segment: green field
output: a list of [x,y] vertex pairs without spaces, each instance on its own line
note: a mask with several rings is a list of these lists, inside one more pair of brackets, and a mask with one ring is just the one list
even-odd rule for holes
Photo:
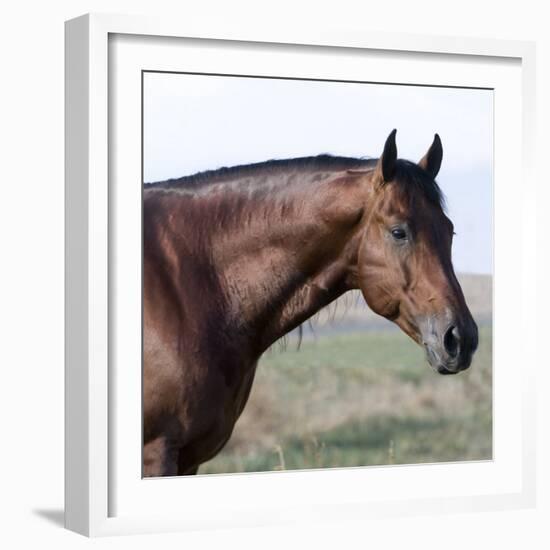
[[264,356],[259,365],[251,396],[229,442],[220,454],[200,468],[199,473],[249,472],[317,468],[491,459],[492,453],[492,328],[488,322],[480,330],[480,345],[471,368],[455,376],[440,376],[428,366],[422,350],[401,332],[386,328],[361,331],[338,331],[303,341],[300,349],[291,341],[285,351],[276,347]]

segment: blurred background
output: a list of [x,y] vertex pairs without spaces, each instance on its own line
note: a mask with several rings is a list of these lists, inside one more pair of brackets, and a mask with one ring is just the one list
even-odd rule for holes
[[440,376],[427,365],[423,350],[390,323],[369,311],[359,293],[349,293],[304,325],[302,343],[294,332],[262,356],[248,403],[225,449],[198,471],[203,474],[490,459],[492,455],[492,217],[493,94],[491,90],[424,87],[363,83],[320,82],[203,75],[144,73],[144,182],[175,178],[218,167],[325,153],[338,155],[379,157],[389,131],[396,127],[399,157],[417,161],[424,155],[437,131],[443,140],[444,158],[438,181],[446,197],[448,213],[455,226],[453,261],[469,306],[480,328],[480,345],[470,369],[456,376]]
[[455,376],[440,376],[427,365],[423,350],[391,323],[371,312],[358,292],[348,293],[305,326],[301,346],[296,332],[289,336],[286,342],[277,344],[261,358],[249,401],[227,445],[218,456],[200,468],[199,473],[216,473],[375,465],[423,463],[450,461],[492,459],[492,281],[490,275],[461,275],[460,281],[470,308],[480,328],[480,345],[470,369]]

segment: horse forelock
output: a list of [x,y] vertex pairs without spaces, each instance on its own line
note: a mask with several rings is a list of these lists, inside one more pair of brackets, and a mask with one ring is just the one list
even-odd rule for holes
[[444,195],[441,189],[437,183],[426,171],[416,164],[406,160],[400,159],[396,161],[396,168],[394,178],[390,185],[397,185],[400,189],[411,202],[416,198],[420,196],[426,199],[431,203],[440,207],[444,212],[446,209],[446,204]]

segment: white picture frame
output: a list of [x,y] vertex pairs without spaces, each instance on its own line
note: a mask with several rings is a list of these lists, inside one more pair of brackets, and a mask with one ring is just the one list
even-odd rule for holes
[[[125,409],[116,419],[134,433],[142,418],[132,419],[136,401],[127,405],[116,402],[119,395],[113,388],[114,335],[111,329],[112,287],[114,257],[110,253],[114,240],[124,238],[118,231],[118,219],[131,211],[115,202],[110,184],[117,175],[114,155],[136,157],[125,149],[109,153],[114,127],[125,122],[110,111],[112,88],[118,66],[109,63],[109,37],[130,37],[136,49],[124,58],[135,73],[147,57],[147,70],[156,59],[147,55],[146,37],[168,37],[206,41],[221,49],[237,44],[259,45],[262,51],[311,52],[319,51],[388,52],[403,60],[421,57],[442,67],[438,77],[443,85],[467,85],[467,80],[492,79],[490,66],[503,75],[496,89],[519,116],[507,126],[519,131],[505,141],[506,116],[495,112],[495,185],[507,189],[515,176],[523,213],[535,212],[536,190],[531,175],[534,132],[534,76],[535,52],[533,43],[478,39],[388,34],[375,32],[345,33],[316,29],[267,31],[261,28],[234,31],[152,18],[108,15],[86,15],[66,22],[66,452],[65,527],[88,536],[125,534],[304,521],[360,519],[366,515],[387,516],[528,507],[535,503],[534,366],[536,362],[536,343],[526,324],[535,303],[535,288],[527,282],[527,275],[534,267],[536,249],[526,236],[535,226],[534,215],[522,215],[520,235],[510,237],[521,250],[522,263],[506,261],[504,241],[496,255],[507,275],[495,271],[495,324],[500,335],[495,344],[508,342],[511,348],[495,354],[495,362],[521,356],[524,363],[520,371],[503,368],[494,381],[496,408],[509,401],[511,435],[498,447],[493,461],[472,466],[450,465],[354,469],[299,473],[258,474],[153,480],[141,480],[129,463],[132,479],[124,484],[114,454],[120,429],[113,429],[115,408]],[[162,495],[172,498],[186,481],[186,494],[229,492],[242,495],[218,504],[207,516],[200,502],[181,505],[175,513],[154,512],[145,505]],[[506,240],[506,210],[510,199],[503,190],[502,199],[495,202],[495,234]],[[519,285],[518,296],[506,311],[497,305],[512,283]],[[516,315],[522,337],[511,343],[506,320]],[[257,491],[272,495],[269,501],[248,503],[243,499]],[[502,171],[507,155],[519,143],[521,152],[509,162],[511,174]],[[113,490],[125,492],[126,508],[114,506]],[[400,485],[408,489],[384,498],[384,489]],[[352,492],[350,488],[368,482],[369,495]],[[408,79],[405,69],[390,81],[402,82]],[[458,480],[454,489],[445,492],[450,476]],[[286,504],[289,492],[295,492],[292,507]],[[316,492],[321,483],[325,497]],[[194,62],[201,64],[200,51]],[[496,430],[500,429],[497,409]],[[498,67],[514,67],[509,72]],[[468,477],[472,485],[463,482]]]

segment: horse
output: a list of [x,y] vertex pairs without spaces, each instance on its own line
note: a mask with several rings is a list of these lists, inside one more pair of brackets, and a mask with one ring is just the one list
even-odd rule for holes
[[270,161],[208,171],[177,179],[143,185],[143,477],[196,474],[200,465],[215,456],[229,439],[251,390],[259,358],[271,345],[346,292],[359,288],[370,310],[392,321],[425,350],[429,364],[440,374],[455,374],[468,368],[478,344],[478,330],[453,269],[451,254],[454,226],[446,214],[443,194],[436,181],[444,151],[437,133],[425,156],[417,163],[398,158],[395,129],[387,137],[380,159],[320,156]]

